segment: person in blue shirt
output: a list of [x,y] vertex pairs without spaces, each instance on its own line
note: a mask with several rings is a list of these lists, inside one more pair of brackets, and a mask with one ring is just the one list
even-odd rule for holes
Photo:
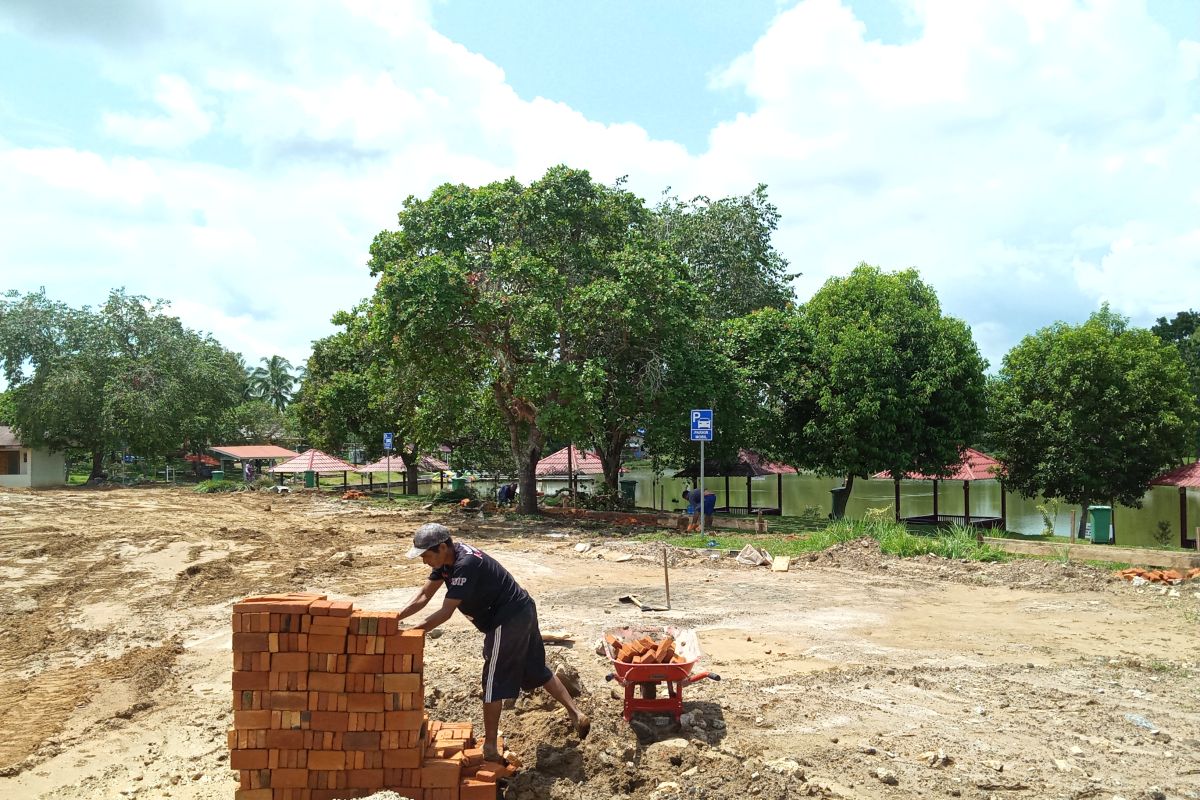
[[520,691],[542,687],[567,710],[572,726],[580,739],[585,738],[590,730],[590,720],[576,705],[562,682],[547,666],[534,601],[499,562],[478,548],[453,540],[447,526],[431,522],[417,529],[407,558],[419,557],[432,570],[426,582],[399,615],[402,620],[422,610],[444,585],[446,593],[442,606],[415,627],[427,633],[448,620],[457,608],[484,635],[483,694],[484,739],[483,746],[485,760],[500,760],[497,742],[502,700],[517,698]]

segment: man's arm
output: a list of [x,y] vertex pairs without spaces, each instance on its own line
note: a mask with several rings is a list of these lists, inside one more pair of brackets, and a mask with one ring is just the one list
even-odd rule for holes
[[452,599],[447,597],[440,608],[415,627],[425,630],[427,633],[448,620],[461,603],[461,599]]
[[430,579],[419,589],[417,593],[404,608],[399,613],[399,619],[404,619],[414,614],[423,609],[442,586],[443,581]]

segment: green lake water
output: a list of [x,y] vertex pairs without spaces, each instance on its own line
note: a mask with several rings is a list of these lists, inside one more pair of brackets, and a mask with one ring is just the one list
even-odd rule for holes
[[[1170,532],[1169,546],[1179,547],[1179,492],[1174,487],[1153,487],[1145,496],[1142,509],[1117,506],[1114,523],[1116,543],[1131,546],[1159,546],[1155,538],[1160,520],[1168,524]],[[840,480],[808,474],[783,475],[783,515],[800,516],[808,506],[818,507],[823,517],[832,509],[830,489],[842,484]],[[685,506],[680,497],[689,480],[657,477],[649,470],[634,470],[622,475],[622,479],[636,481],[635,503],[638,507],[674,510]],[[869,508],[893,508],[895,486],[891,480],[855,480],[847,511],[848,517],[861,518]],[[1043,500],[1007,493],[1007,529],[1029,535],[1043,533],[1043,519],[1036,507]],[[901,482],[901,506],[904,517],[933,513],[932,482],[905,481]],[[974,481],[970,488],[971,515],[1000,517],[1000,487],[997,481]],[[746,506],[747,496],[746,478],[729,478],[727,495],[724,477],[706,477],[705,486],[717,493],[717,506]],[[779,506],[778,476],[750,480],[749,489],[753,506]],[[938,481],[940,514],[963,514],[962,481]],[[1079,509],[1060,505],[1055,528],[1056,536],[1068,537],[1073,513],[1079,515]],[[1193,532],[1200,523],[1200,490],[1188,492],[1188,526]],[[566,486],[566,481],[542,481],[540,490],[551,493]],[[438,491],[437,481],[421,486],[422,494]],[[492,488],[491,482],[479,481],[478,488],[485,491]],[[580,484],[586,489],[590,483],[585,477]]]

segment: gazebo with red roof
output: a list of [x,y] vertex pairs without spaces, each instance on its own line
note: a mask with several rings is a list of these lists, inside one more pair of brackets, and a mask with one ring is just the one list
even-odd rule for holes
[[[972,517],[970,510],[970,485],[973,480],[999,480],[1002,466],[995,458],[973,448],[963,448],[961,461],[955,466],[949,475],[927,475],[919,473],[905,473],[903,480],[933,481],[933,514],[902,518],[900,485],[901,479],[886,471],[873,474],[871,479],[893,479],[895,487],[895,520],[899,522],[928,525],[942,525],[960,522],[964,525],[989,528],[1006,528],[1006,498],[1004,484],[1000,479],[1001,517]],[[938,504],[938,483],[942,480],[963,481],[963,515],[939,515]]]
[[[407,472],[403,460],[398,457],[389,458],[386,456],[373,463],[357,467],[357,472],[368,475],[371,488],[373,488],[373,473]],[[440,476],[450,469],[447,463],[433,456],[423,455],[418,458],[417,472],[438,472]],[[388,484],[389,490],[391,483],[389,476]],[[439,483],[443,482],[439,476]]]
[[316,477],[315,485],[319,487],[319,474],[323,472],[343,472],[343,487],[348,485],[347,477],[348,473],[357,470],[353,465],[341,459],[316,449],[311,449],[269,469],[274,474],[314,473]]
[[1200,534],[1191,539],[1188,538],[1187,521],[1187,488],[1200,488],[1200,462],[1193,462],[1162,474],[1151,480],[1151,485],[1168,486],[1178,487],[1179,495],[1180,530],[1180,546],[1184,548],[1193,548],[1200,549]]

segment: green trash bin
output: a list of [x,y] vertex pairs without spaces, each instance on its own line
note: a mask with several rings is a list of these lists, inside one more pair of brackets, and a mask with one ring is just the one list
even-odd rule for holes
[[454,491],[465,489],[467,483],[467,479],[463,477],[451,477],[451,490]]
[[1112,508],[1108,506],[1089,506],[1089,520],[1091,532],[1091,543],[1096,544],[1106,544],[1111,543]]
[[619,480],[620,490],[622,499],[629,501],[630,503],[634,503],[636,499],[636,491],[637,481],[633,480]]
[[316,484],[316,473],[313,471],[304,471],[304,484],[305,488],[315,488]]
[[215,481],[220,481],[224,480],[224,470],[213,470],[211,473],[211,479]]

